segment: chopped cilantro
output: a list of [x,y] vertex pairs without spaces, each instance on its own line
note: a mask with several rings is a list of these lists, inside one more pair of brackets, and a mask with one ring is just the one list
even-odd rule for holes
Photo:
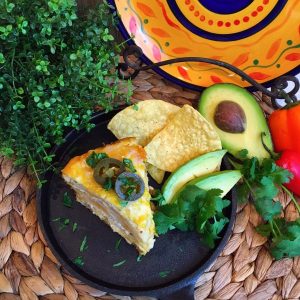
[[122,239],[120,237],[119,241],[118,239],[115,246],[115,250],[119,250],[120,244]]
[[128,201],[126,201],[120,200],[120,203],[121,207],[126,207],[128,203]]
[[215,240],[219,238],[219,234],[222,230],[229,220],[223,214],[223,209],[227,207],[230,203],[228,200],[220,198],[222,191],[217,189],[206,191],[195,186],[189,185],[180,194],[176,202],[158,207],[158,211],[154,214],[154,218],[157,234],[164,234],[168,231],[176,228],[182,231],[197,231],[200,235],[203,241],[212,249],[215,245]]
[[80,248],[80,252],[82,252],[86,251],[88,247],[87,242],[87,237],[86,235],[81,243]]
[[140,262],[141,261],[143,256],[141,255],[139,255],[136,260],[138,261],[136,262]]
[[75,232],[77,230],[78,224],[75,222],[74,222],[72,227],[72,231]]
[[138,193],[138,189],[140,188],[140,184],[135,179],[130,177],[124,176],[120,175],[122,176],[119,176],[119,180],[120,180],[122,184],[121,189],[122,193],[124,194],[126,198],[125,198],[126,200],[130,198],[130,196],[134,193]]
[[132,108],[136,111],[138,111],[139,107],[137,103],[136,103],[134,104],[133,104]]
[[60,218],[53,219],[52,221],[57,222],[59,222],[60,226],[59,227],[59,231],[63,230],[70,222],[70,219],[62,217],[58,217]]
[[161,271],[160,273],[159,271],[159,276],[163,278],[167,277],[169,275],[170,271]]
[[125,265],[126,260],[127,259],[123,260],[117,263],[113,264],[113,267],[116,268],[122,266],[124,263]]
[[123,160],[123,164],[130,172],[135,173],[136,171],[136,169],[135,169],[131,159],[125,158]]
[[73,204],[73,202],[71,198],[67,192],[65,192],[63,198],[63,205],[67,207],[72,208]]
[[103,188],[107,191],[111,189],[112,189],[113,185],[113,182],[111,177],[107,177],[107,180],[106,178],[104,185],[103,183]]
[[92,154],[91,154],[87,157],[86,162],[91,168],[95,168],[97,164],[101,159],[108,158],[108,155],[105,153],[97,153],[93,151]]
[[78,266],[81,267],[84,265],[84,261],[82,256],[79,256],[77,257],[72,261]]

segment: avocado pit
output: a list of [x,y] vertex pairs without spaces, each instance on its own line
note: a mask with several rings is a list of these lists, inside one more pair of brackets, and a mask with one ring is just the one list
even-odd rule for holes
[[240,105],[235,102],[226,100],[224,100],[217,105],[214,115],[214,121],[217,127],[223,131],[230,133],[243,133],[246,129],[246,116],[244,111]]

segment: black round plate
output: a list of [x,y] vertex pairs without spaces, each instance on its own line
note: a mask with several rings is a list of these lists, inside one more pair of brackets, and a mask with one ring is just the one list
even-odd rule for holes
[[[134,246],[129,244],[86,208],[76,202],[74,193],[64,181],[58,172],[49,172],[44,176],[47,181],[38,192],[37,205],[39,222],[48,244],[53,253],[64,267],[74,276],[93,287],[115,294],[130,295],[149,295],[159,297],[188,286],[193,286],[198,277],[217,257],[223,249],[232,229],[236,208],[236,199],[234,192],[226,197],[231,199],[231,206],[224,212],[230,221],[223,231],[215,249],[211,250],[201,243],[199,235],[195,233],[186,233],[175,230],[157,238],[153,249],[145,256],[140,259]],[[100,146],[117,140],[107,128],[107,124],[116,111],[105,114],[101,113],[92,118],[96,127],[89,132],[72,130],[66,137],[66,142],[54,150],[59,170],[73,157]],[[64,206],[63,201],[65,192],[69,194],[73,200],[73,204],[71,208]],[[62,229],[57,218],[66,218],[71,222]],[[81,255],[85,264],[81,267],[75,264],[73,259]],[[87,239],[87,250],[80,253],[80,246],[85,236]],[[78,223],[77,231],[73,232],[73,223]],[[122,265],[116,266],[119,262],[125,261]]]

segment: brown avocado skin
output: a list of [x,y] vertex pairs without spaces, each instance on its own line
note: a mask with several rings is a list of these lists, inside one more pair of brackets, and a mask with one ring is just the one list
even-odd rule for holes
[[273,147],[269,130],[264,113],[255,99],[248,91],[234,84],[220,83],[207,88],[201,95],[198,107],[199,112],[212,124],[221,139],[222,145],[231,154],[235,155],[240,151],[244,149],[248,150],[248,156],[261,159],[269,157],[269,153],[264,147],[262,141],[262,136],[264,142],[268,149],[273,150]]

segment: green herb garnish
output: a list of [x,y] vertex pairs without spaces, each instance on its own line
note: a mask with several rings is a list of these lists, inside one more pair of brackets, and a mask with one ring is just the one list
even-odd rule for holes
[[107,191],[113,188],[113,182],[111,177],[108,177],[103,185],[103,188]]
[[163,278],[167,277],[169,275],[170,271],[161,271],[160,273],[159,271],[159,276]]
[[258,213],[262,216],[266,223],[261,225],[256,228],[259,233],[267,237],[271,240],[271,245],[270,249],[271,253],[275,259],[280,259],[284,257],[292,257],[300,255],[300,218],[293,222],[289,222],[280,217],[283,208],[279,201],[273,200],[279,192],[280,187],[287,193],[295,204],[297,210],[300,214],[300,209],[299,205],[291,192],[282,185],[291,179],[291,173],[285,169],[277,166],[274,160],[270,158],[259,161],[256,157],[249,159],[243,159],[241,165],[234,165],[239,168],[243,175],[243,182],[238,187],[238,197],[243,201],[247,201],[250,196]]
[[60,231],[67,227],[68,224],[69,226],[70,220],[69,218],[60,217],[52,220],[54,222],[59,222],[60,226],[59,227],[59,231]]
[[120,200],[120,203],[121,207],[126,207],[128,205],[128,201]]
[[135,173],[136,171],[136,169],[135,169],[131,159],[125,158],[124,157],[123,162],[124,165],[131,173]]
[[131,178],[124,176],[120,176],[119,179],[122,183],[122,188],[121,186],[122,192],[125,195],[126,199],[130,198],[130,196],[135,192],[136,194],[139,187],[139,183],[133,178]]
[[103,159],[106,158],[108,158],[108,155],[105,153],[97,153],[93,151],[92,154],[91,154],[87,157],[86,162],[91,168],[95,168],[98,162]]
[[115,247],[116,252],[118,249],[119,251],[120,244],[122,239],[120,238],[121,239],[117,240]]
[[154,218],[157,234],[164,234],[170,230],[177,228],[182,231],[197,231],[200,235],[203,241],[212,249],[215,245],[215,240],[219,239],[219,234],[228,222],[228,218],[223,215],[223,209],[230,205],[230,201],[220,197],[222,190],[214,189],[206,191],[195,186],[189,185],[179,195],[176,202],[158,207],[158,211],[154,214]]
[[87,242],[87,237],[86,235],[81,243],[80,248],[80,252],[82,252],[86,251],[88,247]]
[[137,103],[136,103],[134,104],[133,104],[132,108],[136,111],[138,111],[139,107]]
[[84,265],[84,260],[82,256],[79,256],[77,257],[72,261],[78,266],[81,267]]
[[75,232],[77,230],[78,226],[79,225],[75,222],[74,224],[73,222],[72,231]]
[[141,255],[139,255],[136,260],[138,261],[136,262],[140,262],[141,261],[143,256]]
[[124,263],[125,265],[126,260],[127,259],[123,260],[117,263],[113,264],[113,267],[116,268],[122,266]]
[[51,152],[51,146],[63,143],[66,130],[70,128],[91,130],[94,126],[91,120],[94,107],[100,107],[105,111],[111,110],[119,103],[116,99],[124,100],[128,103],[131,93],[130,82],[119,85],[117,68],[121,46],[116,43],[111,33],[115,26],[115,18],[117,14],[111,11],[109,5],[103,3],[83,16],[78,15],[77,1],[71,0],[56,0],[8,1],[0,0],[0,7],[0,111],[0,151],[1,155],[13,157],[16,164],[30,166],[31,171],[37,176],[39,187],[42,183],[40,176],[52,166],[54,156]]
[[67,192],[65,192],[63,198],[63,205],[67,207],[72,208],[73,204],[72,198],[71,198]]

